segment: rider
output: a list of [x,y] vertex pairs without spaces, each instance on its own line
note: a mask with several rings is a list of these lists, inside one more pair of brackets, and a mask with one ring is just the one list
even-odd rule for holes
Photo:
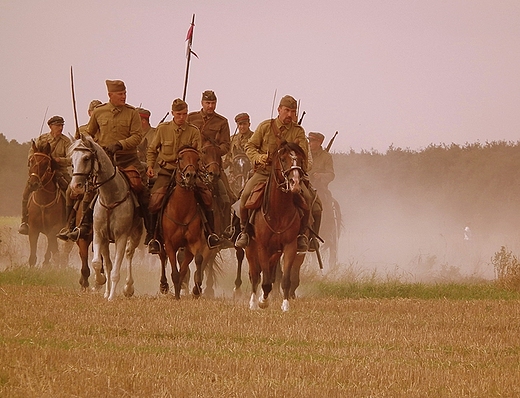
[[231,141],[230,150],[225,156],[223,164],[223,169],[231,166],[233,158],[237,155],[245,153],[245,145],[249,139],[253,134],[250,128],[251,124],[249,115],[246,113],[240,113],[235,116],[235,121],[237,125],[237,132],[231,137]]
[[[201,139],[200,132],[196,126],[186,122],[188,114],[188,106],[186,102],[178,98],[173,101],[172,106],[172,111],[173,121],[162,123],[157,127],[156,133],[147,150],[147,174],[149,178],[155,177],[154,165],[157,163],[160,167],[156,180],[152,189],[152,194],[156,193],[159,189],[169,184],[176,170],[177,166],[178,152],[180,148],[186,145],[194,148],[200,152],[201,146]],[[206,225],[208,246],[211,248],[216,247],[219,243],[219,237],[213,233],[214,223],[212,209],[207,209],[203,204],[201,207],[206,210],[205,213],[207,221]],[[156,254],[160,253],[160,242],[153,238],[148,245],[149,253]],[[152,222],[155,229],[157,224],[158,212],[152,214]]]
[[[209,141],[218,145],[222,156],[226,155],[230,149],[230,130],[228,120],[223,116],[215,112],[217,102],[217,98],[214,92],[210,90],[207,90],[202,93],[201,105],[202,107],[200,111],[192,112],[188,114],[188,121],[200,129],[202,141],[201,148]],[[223,204],[223,213],[225,216],[222,231],[226,230],[229,226],[231,221],[231,204],[235,198],[230,186],[226,175],[223,169],[221,169],[218,184],[219,195]]]
[[[46,143],[50,144],[51,151],[50,155],[58,165],[58,168],[55,172],[54,179],[58,184],[61,191],[65,194],[71,179],[69,172],[70,160],[67,156],[67,151],[71,143],[70,139],[62,134],[64,123],[64,119],[60,116],[54,116],[49,119],[47,123],[51,131],[41,135],[36,139],[35,144],[37,148],[42,148]],[[31,191],[28,180],[22,198],[22,221],[18,230],[19,234],[28,235],[29,231],[28,226],[28,201]],[[34,152],[32,145],[28,157],[30,159]]]
[[332,155],[327,150],[323,149],[322,144],[324,140],[324,135],[318,132],[309,132],[308,137],[309,145],[313,160],[312,166],[309,172],[309,179],[312,185],[317,191],[321,199],[322,203],[332,203],[332,195],[328,187],[329,183],[334,180],[335,176],[333,161]]
[[[247,232],[248,220],[248,209],[244,207],[253,188],[260,182],[265,182],[268,178],[271,167],[269,155],[275,151],[278,145],[276,136],[279,132],[281,139],[299,144],[307,155],[309,151],[304,129],[295,122],[297,106],[297,102],[290,94],[281,98],[278,108],[278,115],[276,119],[268,119],[261,123],[245,146],[247,154],[255,168],[255,173],[247,182],[240,198],[240,215],[241,232],[235,244],[238,247],[245,248],[249,242],[249,236]],[[302,193],[312,211],[313,218],[321,220],[321,204],[304,182],[302,186]],[[309,225],[309,212],[305,210],[302,218],[297,243],[299,252],[308,251],[308,240],[305,233]],[[314,225],[314,233],[318,233],[319,226]],[[309,164],[304,164],[304,172],[307,168]]]
[[[145,167],[139,160],[137,154],[137,147],[142,140],[142,129],[139,114],[134,107],[126,103],[126,86],[122,80],[106,80],[109,101],[94,108],[87,129],[87,133],[110,154],[114,154],[115,163],[121,170],[132,166],[136,168],[141,177],[143,189],[136,191],[136,195],[147,232],[145,239],[146,245],[153,236],[153,231],[148,210],[149,192]],[[74,241],[90,233],[92,226],[92,209],[90,205],[85,211],[82,221],[79,227],[68,233],[68,238]]]

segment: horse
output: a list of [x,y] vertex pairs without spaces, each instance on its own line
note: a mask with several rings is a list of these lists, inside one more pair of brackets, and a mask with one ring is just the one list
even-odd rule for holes
[[29,159],[29,185],[32,192],[29,198],[28,205],[28,217],[30,249],[29,266],[33,267],[36,263],[37,258],[36,254],[39,235],[41,233],[45,235],[47,239],[47,247],[44,259],[43,265],[48,265],[51,256],[58,255],[58,244],[56,236],[59,231],[65,224],[65,199],[59,187],[54,179],[55,171],[59,166],[51,156],[51,148],[48,142],[42,148],[38,148],[33,140],[32,143],[33,153]]
[[[295,273],[299,271],[298,267],[293,267],[297,253],[297,237],[300,229],[301,215],[301,207],[306,205],[302,196],[300,182],[304,174],[303,167],[306,157],[304,152],[298,144],[282,141],[272,157],[272,166],[267,182],[261,206],[252,216],[253,237],[246,249],[246,255],[249,265],[249,275],[252,287],[251,297],[249,303],[250,309],[264,308],[268,307],[268,297],[275,280],[276,268],[283,253],[282,278],[281,285],[283,293],[282,311],[288,311],[291,291],[291,279],[296,280]],[[261,276],[263,293],[257,297],[257,292]]]
[[238,198],[249,176],[251,169],[251,162],[247,155],[243,152],[238,152],[232,159],[229,176],[231,189]]
[[[134,252],[141,239],[143,228],[143,223],[137,208],[137,201],[134,197],[127,179],[119,169],[113,164],[112,160],[101,146],[96,143],[90,136],[81,135],[72,145],[70,149],[73,171],[70,187],[73,194],[85,194],[89,181],[93,181],[94,188],[98,190],[98,196],[93,207],[93,253],[92,266],[96,275],[96,284],[101,285],[106,283],[104,297],[110,301],[115,298],[117,285],[120,279],[120,267],[125,256],[128,263],[128,271],[125,286],[123,290],[125,297],[131,297],[134,293],[134,282],[132,274],[132,263]],[[110,256],[110,242],[115,243],[115,256],[113,264]],[[105,274],[101,273],[104,267]]]
[[[188,273],[190,263],[195,257],[196,270],[194,277],[195,284],[192,291],[194,297],[198,297],[202,294],[203,266],[203,252],[206,245],[203,232],[201,211],[195,195],[199,170],[200,157],[198,151],[192,147],[184,146],[179,149],[177,163],[177,169],[174,176],[175,180],[175,186],[171,195],[166,199],[161,218],[161,232],[164,242],[164,250],[172,266],[171,276],[174,286],[175,298],[180,299],[181,286]],[[160,291],[164,294],[168,292],[169,288],[166,276],[166,258],[162,251],[160,255],[162,268],[160,286]],[[180,247],[184,247],[182,260],[179,260],[179,269],[177,265],[177,255]]]
[[328,257],[328,262],[331,267],[335,266],[337,263],[338,257],[338,244],[342,226],[342,213],[338,202],[329,192],[329,195],[320,195],[322,200],[323,208],[323,220],[320,234],[324,241],[321,251]]

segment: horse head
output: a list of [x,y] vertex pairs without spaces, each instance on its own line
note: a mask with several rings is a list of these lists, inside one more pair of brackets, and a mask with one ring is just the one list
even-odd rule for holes
[[48,142],[38,147],[33,140],[32,143],[33,154],[29,157],[29,183],[31,190],[36,190],[41,188],[47,184],[53,179],[57,165],[50,155],[51,149],[50,145]]
[[306,157],[305,153],[301,147],[297,144],[283,141],[278,148],[272,159],[273,170],[279,187],[283,192],[298,193],[301,191],[300,180],[305,175],[304,168]]
[[238,192],[243,188],[248,178],[251,168],[251,164],[250,160],[246,154],[242,152],[235,154],[232,160],[231,169],[231,176],[235,186],[235,190]]
[[177,172],[176,183],[184,188],[189,189],[195,189],[196,185],[196,180],[198,175],[199,169],[199,165],[200,157],[198,152],[196,149],[189,146],[184,146],[179,149],[178,153],[177,164]]
[[86,192],[89,178],[96,173],[98,167],[96,159],[96,152],[94,148],[94,142],[92,138],[81,134],[80,139],[76,140],[69,149],[69,153],[71,160],[73,173],[72,174],[72,179],[70,185],[72,192],[76,195],[83,194]]
[[220,148],[216,142],[208,140],[203,146],[201,151],[202,155],[202,160],[204,171],[205,178],[209,184],[216,183],[220,176],[220,172],[222,163],[221,152]]

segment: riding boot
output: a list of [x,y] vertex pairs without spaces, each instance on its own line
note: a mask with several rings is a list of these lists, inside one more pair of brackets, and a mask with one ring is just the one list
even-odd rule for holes
[[207,221],[206,224],[205,233],[208,245],[210,249],[216,248],[221,242],[220,238],[214,232],[214,215],[213,210],[207,209],[205,213]]
[[248,209],[240,207],[240,221],[241,231],[237,238],[236,243],[235,241],[235,246],[241,248],[245,248],[248,246],[249,242],[249,236],[247,232],[248,220],[249,215],[248,213]]
[[23,235],[27,235],[29,234],[28,221],[28,200],[26,199],[22,199],[22,217],[21,224],[17,232]]
[[307,235],[305,234],[308,228],[309,219],[310,215],[310,211],[308,210],[303,210],[303,215],[301,219],[300,228],[299,234],[297,238],[297,251],[300,252],[306,252],[308,249],[309,242],[308,241]]
[[313,216],[314,220],[313,225],[313,235],[309,243],[309,251],[312,252],[317,251],[315,250],[319,248],[319,242],[317,237],[315,236],[318,235],[319,237],[319,232],[320,230],[322,213],[320,212],[316,212]]
[[74,228],[71,232],[67,235],[69,239],[75,242],[79,240],[80,238],[84,239],[92,232],[93,216],[93,210],[88,203],[83,202],[83,207],[88,207],[85,209],[83,209],[83,215],[79,227]]
[[152,228],[154,232],[153,234],[153,238],[149,241],[148,246],[148,252],[151,254],[159,254],[161,249],[161,245],[158,239],[157,238],[157,227],[158,213],[154,213],[150,214],[150,220]]
[[75,206],[67,205],[66,208],[66,220],[68,221],[68,225],[60,230],[58,234],[57,233],[57,238],[62,239],[60,240],[67,241],[69,238],[69,233],[70,233],[75,229],[76,223],[76,211],[74,207]]
[[232,223],[231,222],[231,203],[229,202],[224,202],[223,207],[223,212],[224,216],[223,221],[223,230],[224,232],[222,234],[223,238],[228,239],[228,240],[232,237],[234,232]]
[[154,235],[154,227],[151,220],[150,214],[148,209],[149,205],[150,197],[148,191],[143,191],[138,194],[137,197],[139,204],[140,209],[140,213],[143,219],[144,224],[146,231],[146,235],[144,241],[144,245],[148,245],[149,242],[153,239]]

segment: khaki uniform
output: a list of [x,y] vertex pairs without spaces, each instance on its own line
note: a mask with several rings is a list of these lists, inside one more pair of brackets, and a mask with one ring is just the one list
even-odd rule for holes
[[[147,163],[147,151],[148,147],[153,140],[155,136],[157,128],[151,127],[146,131],[147,132],[143,131],[143,137],[142,141],[138,146],[138,156],[141,162]],[[154,170],[156,166],[154,165]]]
[[[309,173],[309,178],[312,184],[320,193],[322,189],[328,189],[329,183],[333,181],[335,177],[334,167],[333,163],[333,159],[331,154],[322,148],[320,148],[317,150],[312,152],[313,159],[313,163],[311,169]],[[316,174],[320,174],[319,178],[314,177]]]
[[154,192],[160,188],[168,184],[175,169],[179,149],[186,144],[200,151],[201,139],[199,129],[193,125],[188,123],[178,126],[173,120],[159,125],[156,130],[155,136],[148,146],[147,153],[147,166],[153,168],[157,163],[160,168],[156,181],[151,191]]
[[[51,148],[51,157],[59,160],[59,167],[58,172],[70,181],[71,177],[70,176],[69,169],[71,165],[71,161],[67,153],[68,149],[71,144],[71,140],[63,134],[59,134],[57,137],[53,137],[50,133],[45,133],[40,136],[36,139],[35,143],[37,147],[41,147],[47,143],[49,143]],[[32,156],[34,152],[31,146],[28,157],[29,158]]]
[[234,134],[231,138],[230,150],[226,156],[224,163],[224,167],[230,166],[234,157],[238,154],[245,153],[245,145],[252,135],[253,135],[253,131],[249,130],[243,134],[239,133]]

